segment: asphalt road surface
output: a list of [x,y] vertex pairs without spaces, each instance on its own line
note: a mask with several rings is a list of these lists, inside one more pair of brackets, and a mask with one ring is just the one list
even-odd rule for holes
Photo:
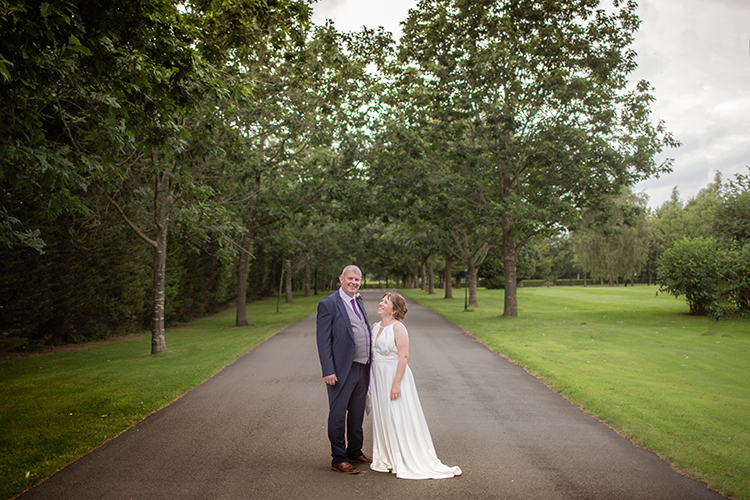
[[[682,476],[652,453],[639,448],[589,416],[524,371],[465,334],[459,328],[411,301],[405,322],[410,332],[410,363],[439,458],[447,465],[460,465],[464,475],[452,479],[417,481],[397,479],[393,474],[372,472],[366,465],[358,475],[344,475],[330,470],[330,448],[326,435],[327,399],[316,352],[314,315],[277,334],[192,391],[22,495],[22,500],[43,499],[309,499],[499,499],[704,500],[725,498],[698,482]],[[363,295],[371,323],[375,321],[380,292],[366,291]],[[365,453],[371,454],[371,425],[365,417]]]

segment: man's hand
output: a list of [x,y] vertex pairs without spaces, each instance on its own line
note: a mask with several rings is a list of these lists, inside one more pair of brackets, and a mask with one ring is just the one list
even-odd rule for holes
[[325,383],[332,386],[336,384],[337,382],[337,378],[335,374],[331,374],[333,375],[326,376],[323,378]]

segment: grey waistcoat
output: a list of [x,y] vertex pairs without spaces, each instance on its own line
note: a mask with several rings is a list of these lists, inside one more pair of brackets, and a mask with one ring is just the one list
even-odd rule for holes
[[364,314],[360,311],[361,319],[355,314],[351,307],[351,303],[346,304],[346,309],[353,330],[355,345],[355,349],[354,362],[365,364],[369,362],[369,355],[371,340],[370,330],[364,319]]

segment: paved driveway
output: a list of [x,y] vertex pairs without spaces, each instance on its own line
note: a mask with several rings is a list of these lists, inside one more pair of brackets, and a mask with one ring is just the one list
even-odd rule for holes
[[[444,464],[461,466],[464,475],[446,480],[412,481],[365,469],[360,475],[346,476],[329,470],[330,450],[326,435],[327,401],[315,346],[315,319],[314,315],[277,334],[180,399],[51,477],[48,481],[25,493],[21,499],[85,500],[90,499],[343,499],[508,499],[695,500],[724,498],[698,482],[681,476],[652,453],[639,448],[587,415],[524,371],[462,333],[460,329],[412,301],[405,322],[410,331],[411,353],[410,360],[437,452]],[[380,292],[366,291],[364,297],[370,320],[374,323]],[[366,437],[365,450],[369,454],[371,443]],[[370,424],[366,421],[365,434],[370,436]]]

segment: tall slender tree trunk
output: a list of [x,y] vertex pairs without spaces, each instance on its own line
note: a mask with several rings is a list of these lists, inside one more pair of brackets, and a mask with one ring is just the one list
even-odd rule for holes
[[424,262],[421,267],[422,277],[422,285],[421,287],[422,291],[427,291],[428,287],[427,288],[426,269],[426,265]]
[[248,326],[246,313],[247,291],[247,281],[250,253],[252,242],[254,237],[255,211],[257,204],[257,197],[260,187],[261,178],[258,174],[254,181],[255,193],[250,197],[249,204],[249,213],[248,217],[247,230],[243,238],[238,266],[238,288],[236,302],[236,322],[235,326],[239,327]]
[[431,261],[428,261],[427,265],[428,285],[428,294],[435,294],[434,274],[433,265]]
[[305,297],[310,297],[311,295],[311,272],[310,267],[309,260],[305,260]]
[[292,286],[292,263],[291,258],[285,258],[286,278],[285,288],[286,292],[286,303],[293,303]]
[[154,260],[153,291],[153,306],[152,345],[151,354],[157,354],[166,351],[164,311],[165,307],[165,287],[168,223],[168,211],[170,182],[168,172],[156,173],[155,184],[154,214],[156,229]]
[[468,262],[468,274],[467,279],[469,290],[468,289],[469,301],[469,305],[474,307],[478,307],[477,292],[477,284],[478,268],[475,267],[474,262],[472,258],[469,258],[467,264]]
[[240,255],[238,267],[238,290],[236,304],[236,322],[235,326],[239,327],[248,326],[246,311],[247,289],[248,266],[249,262],[250,248],[252,241],[252,233],[251,228],[249,225],[244,236],[240,251]]
[[446,244],[445,253],[445,260],[444,283],[445,292],[444,299],[453,299],[452,288],[452,254]]
[[517,264],[515,244],[515,240],[508,224],[503,224],[503,230],[502,241],[504,265],[505,276],[504,277],[504,311],[503,316],[507,316],[514,317],[518,316],[517,291]]

